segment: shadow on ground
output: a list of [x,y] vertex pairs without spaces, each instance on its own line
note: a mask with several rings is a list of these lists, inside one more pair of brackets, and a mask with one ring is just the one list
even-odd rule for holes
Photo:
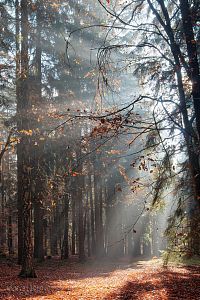
[[21,279],[17,277],[20,267],[16,265],[9,265],[6,263],[0,263],[0,300],[17,300],[32,299],[36,300],[47,299],[49,300],[54,299],[78,300],[82,299],[89,300],[99,299],[110,300],[122,299],[145,300],[151,299],[162,300],[170,300],[174,299],[181,300],[196,300],[200,299],[200,266],[163,268],[157,260],[147,261],[143,260],[131,262],[127,260],[116,261],[102,260],[98,262],[89,261],[83,264],[78,263],[77,256],[71,259],[63,262],[58,259],[52,259],[36,266],[38,278],[34,279]]
[[189,267],[169,268],[161,268],[155,272],[155,271],[149,269],[147,272],[149,274],[143,274],[144,276],[138,280],[133,278],[129,279],[127,283],[121,288],[117,291],[115,291],[104,298],[106,300],[111,299],[132,300],[130,299],[139,300],[155,299],[158,300],[164,299],[175,300],[196,300],[200,299],[200,266],[193,266]]
[[[98,262],[89,261],[83,264],[78,263],[78,257],[74,257],[67,261],[62,261],[58,259],[52,259],[36,265],[36,267],[38,278],[32,279],[24,279],[18,278],[20,267],[16,265],[4,263],[0,264],[1,273],[0,274],[0,299],[19,299],[17,300],[27,299],[35,297],[40,297],[49,296],[48,300],[53,294],[55,299],[59,299],[59,292],[66,292],[66,300],[69,299],[67,295],[73,292],[81,295],[81,291],[88,280],[92,280],[92,284],[95,285],[95,278],[102,278],[102,285],[104,281],[104,278],[108,278],[110,274],[117,270],[125,270],[129,268],[137,269],[141,269],[140,263],[134,262],[130,262],[130,260],[117,261],[102,260]],[[72,299],[80,299],[76,297]]]

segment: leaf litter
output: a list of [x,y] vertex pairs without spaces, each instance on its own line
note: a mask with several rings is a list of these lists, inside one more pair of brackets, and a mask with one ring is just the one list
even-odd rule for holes
[[99,262],[94,262],[90,261],[83,264],[78,263],[76,258],[64,262],[52,259],[51,262],[45,262],[37,266],[37,272],[38,278],[34,279],[21,279],[17,277],[20,269],[19,266],[13,264],[1,263],[0,284],[0,300],[21,300],[25,299],[34,300],[69,300],[93,300],[97,299],[110,300],[120,299],[125,300],[131,299],[136,300],[160,299],[195,300],[200,299],[200,266],[171,266],[167,268],[162,267],[160,260],[140,261],[131,263],[127,261],[111,262],[107,261]]

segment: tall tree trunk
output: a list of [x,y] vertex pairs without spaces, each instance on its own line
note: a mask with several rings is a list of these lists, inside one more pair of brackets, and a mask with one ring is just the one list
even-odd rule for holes
[[44,219],[43,220],[43,224],[44,240],[44,256],[47,256],[48,254],[48,222],[46,218]]
[[1,161],[0,177],[1,191],[1,195],[0,212],[0,255],[5,255],[6,251],[5,247],[6,245],[6,222],[5,224],[6,218],[6,198],[5,194],[4,177],[4,167],[5,157],[3,157]]
[[91,251],[90,238],[90,216],[89,211],[90,213],[89,202],[89,195],[87,191],[86,209],[86,220],[87,236],[87,243],[88,253],[88,257],[92,256],[91,255]]
[[96,250],[96,254],[99,258],[101,255],[101,250],[102,252],[101,245],[101,238],[100,221],[100,194],[99,179],[95,173],[94,175],[94,194],[95,212],[95,232]]
[[34,257],[38,259],[40,261],[44,260],[44,244],[43,246],[44,238],[44,226],[43,228],[44,222],[44,199],[45,179],[43,173],[44,171],[42,167],[43,167],[44,163],[43,164],[44,159],[43,146],[42,142],[36,142],[38,140],[36,136],[36,138],[32,137],[32,142],[34,154],[32,158],[32,193],[33,197],[34,217]]
[[192,180],[192,187],[194,195],[193,202],[189,204],[191,211],[190,215],[191,223],[191,237],[193,241],[192,253],[199,254],[200,250],[200,219],[199,217],[200,203],[199,199],[200,195],[200,171],[199,154],[200,124],[200,83],[199,66],[197,56],[197,52],[192,25],[192,19],[188,1],[181,0],[180,3],[181,12],[183,20],[183,28],[186,38],[187,49],[189,61],[189,70],[187,70],[188,76],[192,81],[192,91],[198,136],[193,128],[191,123],[189,120],[186,102],[186,96],[183,83],[182,68],[181,60],[182,56],[179,45],[176,42],[173,30],[171,26],[171,20],[167,9],[164,0],[157,1],[160,5],[165,22],[162,19],[158,12],[153,5],[152,0],[147,0],[152,11],[156,16],[161,25],[164,29],[169,39],[171,52],[173,56],[175,64],[175,71],[177,78],[177,84],[182,117],[183,117],[184,131],[184,136],[188,152],[191,176]]
[[72,207],[72,247],[71,251],[72,255],[75,255],[76,251],[76,204],[75,206],[76,202],[75,200],[76,198],[76,194],[74,190],[72,193],[72,201],[71,199]]
[[199,139],[200,141],[200,71],[198,58],[197,53],[198,53],[197,48],[197,42],[195,39],[193,28],[193,24],[194,22],[192,18],[192,13],[188,0],[181,0],[180,3],[180,7],[182,18],[182,23],[187,47],[188,61],[189,66],[190,78],[192,82],[192,94],[194,106],[196,121],[197,130]]
[[18,112],[20,112],[20,117],[18,114],[18,118],[21,118],[21,125],[19,129],[21,133],[20,143],[22,146],[21,150],[22,152],[20,157],[21,161],[22,171],[19,175],[22,184],[20,194],[23,200],[22,213],[23,235],[23,247],[22,264],[22,268],[19,276],[24,278],[31,277],[36,277],[35,271],[33,265],[33,256],[32,233],[32,197],[31,192],[32,168],[30,155],[31,149],[31,138],[29,134],[27,134],[31,132],[30,122],[31,110],[31,105],[29,100],[28,83],[29,70],[28,51],[28,34],[29,30],[28,13],[28,1],[24,0],[21,0],[21,33],[22,37],[21,52],[21,98],[18,104]]
[[195,193],[195,202],[191,209],[190,217],[191,219],[191,249],[193,253],[199,255],[200,253],[200,166],[199,157],[200,135],[200,70],[198,58],[197,53],[197,42],[194,35],[193,27],[192,12],[188,0],[180,0],[180,6],[182,18],[183,28],[184,33],[187,47],[188,61],[190,73],[190,77],[192,84],[192,95],[194,106],[195,115],[196,121],[196,127],[198,135],[198,141],[190,151],[192,152],[190,155],[191,171],[193,179],[193,189]]
[[107,184],[105,194],[105,203],[106,207],[105,208],[105,214],[106,218],[105,223],[105,241],[106,251],[106,255],[111,256],[112,254],[112,247],[110,247],[110,244],[113,242],[111,237],[112,235],[112,229],[111,231],[112,224],[111,217],[112,217],[111,213],[112,199],[112,194],[110,185]]
[[8,219],[7,224],[8,222],[7,238],[8,249],[9,255],[10,256],[14,254],[13,243],[13,229],[12,231],[13,226],[12,221],[12,215],[11,200],[9,200],[9,207],[8,211],[9,209]]
[[[18,142],[17,147],[17,179],[18,177],[17,184],[17,198],[18,220],[18,263],[20,264],[22,263],[23,249],[23,221],[22,212],[23,208],[22,187],[21,175],[22,173],[22,144]],[[16,26],[16,30],[15,34],[16,38],[16,92],[17,108],[17,112],[18,116],[17,123],[18,130],[22,130],[22,120],[20,116],[22,107],[21,102],[21,74],[20,47],[19,41],[20,31],[20,5],[18,0],[16,0],[15,3],[15,10]]]
[[83,176],[82,173],[79,177],[78,182],[79,182],[78,187],[78,223],[78,232],[79,250],[79,258],[80,262],[86,261],[85,260],[84,238],[84,230],[83,213],[83,193],[82,191],[84,182],[83,181]]
[[59,219],[58,210],[58,205],[56,202],[56,206],[55,209],[53,213],[54,214],[53,219],[51,223],[51,255],[54,256],[58,255],[58,236],[59,224],[58,217]]
[[104,254],[103,232],[103,195],[102,184],[102,180],[99,175],[95,174],[94,175],[94,193],[95,213],[95,231],[96,239],[95,237],[96,243],[96,255],[99,257],[103,256]]
[[105,252],[104,254],[104,239],[103,216],[103,195],[102,180],[100,181],[99,198],[99,235],[100,233],[99,238],[99,254],[100,256],[104,256]]
[[91,228],[91,251],[93,255],[96,254],[96,249],[95,232],[94,215],[94,211],[93,196],[93,192],[91,179],[91,175],[89,175],[89,190],[90,206],[90,212]]
[[[82,173],[83,170],[81,169],[83,168],[82,163],[79,163],[79,165],[77,169],[77,171],[79,174],[77,177],[77,187],[78,193],[77,191],[78,201],[78,236],[79,254],[79,260],[80,262],[84,262],[85,260],[85,250],[84,243],[85,239],[84,224],[84,217],[83,196],[83,191],[85,182],[84,181],[84,176]],[[77,161],[81,156],[81,149],[77,151]]]
[[[44,168],[44,146],[42,141],[37,137],[36,130],[41,129],[41,125],[38,121],[39,117],[37,114],[34,117],[32,126],[34,131],[33,134],[33,145],[34,149],[33,164],[33,187],[34,215],[34,257],[39,259],[40,261],[44,260],[43,238],[44,236],[43,224],[44,206],[44,191],[45,187]],[[36,20],[37,24],[36,29],[35,43],[36,47],[35,64],[35,73],[31,83],[32,84],[31,95],[31,103],[36,107],[40,107],[42,103],[42,96],[41,83],[42,79],[41,66],[42,62],[41,33],[41,15],[42,1],[37,1],[36,4],[37,9],[36,14]]]
[[64,198],[64,235],[63,239],[62,246],[61,258],[64,259],[68,259],[69,255],[69,246],[68,239],[69,223],[68,213],[69,211],[69,197],[67,193]]

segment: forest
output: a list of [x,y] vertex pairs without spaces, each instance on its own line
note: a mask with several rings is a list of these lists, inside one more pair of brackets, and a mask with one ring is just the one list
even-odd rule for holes
[[199,0],[29,0],[0,0],[0,300],[106,299],[143,300],[153,299],[200,299],[200,4]]

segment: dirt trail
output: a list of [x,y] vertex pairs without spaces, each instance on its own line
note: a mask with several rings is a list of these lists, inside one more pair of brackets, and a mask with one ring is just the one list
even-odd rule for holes
[[78,264],[75,260],[68,262],[62,263],[58,261],[45,262],[42,266],[37,267],[38,278],[25,280],[17,278],[19,270],[19,266],[9,266],[3,262],[0,266],[0,300],[20,300],[24,299],[37,300],[51,300],[55,299],[72,300],[92,300],[97,299],[110,300],[121,299],[126,300],[130,299],[137,300],[159,299],[196,300],[200,299],[200,267],[177,267],[163,268],[159,260],[141,261],[131,263],[127,262],[117,262],[113,263],[109,262]]

